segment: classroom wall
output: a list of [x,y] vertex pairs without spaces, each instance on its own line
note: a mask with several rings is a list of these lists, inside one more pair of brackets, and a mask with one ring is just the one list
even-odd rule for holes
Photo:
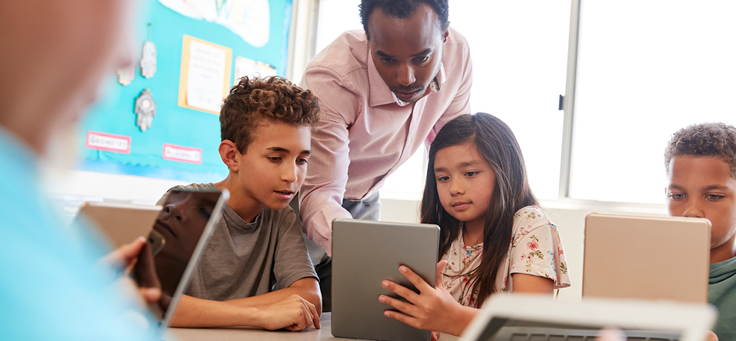
[[[66,219],[70,220],[83,201],[111,201],[153,204],[171,187],[189,182],[136,176],[73,170],[62,167],[50,166],[44,168],[43,175],[45,187],[64,210]],[[572,200],[542,201],[542,207],[559,228],[565,248],[573,287],[560,290],[559,299],[568,300],[579,300],[582,292],[583,244],[584,238],[584,221],[586,213],[593,212],[665,216],[666,212],[664,205],[643,205]],[[292,64],[288,73],[291,79],[298,82],[310,55],[309,41],[314,38],[309,33],[314,23],[317,0],[294,0],[296,11],[292,28],[295,47],[291,58]],[[388,193],[382,193],[381,219],[385,221],[404,222],[419,222],[419,200],[415,198],[406,198]]]

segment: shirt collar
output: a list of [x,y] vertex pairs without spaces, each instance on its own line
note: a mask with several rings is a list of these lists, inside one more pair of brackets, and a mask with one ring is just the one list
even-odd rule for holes
[[[370,90],[369,95],[369,105],[372,107],[394,103],[400,106],[404,106],[410,103],[401,101],[388,87],[381,77],[376,68],[371,55],[370,54],[370,49],[368,49],[368,74]],[[437,74],[430,84],[429,89],[429,93],[440,91],[442,85],[446,79],[444,65],[441,63],[439,72]]]

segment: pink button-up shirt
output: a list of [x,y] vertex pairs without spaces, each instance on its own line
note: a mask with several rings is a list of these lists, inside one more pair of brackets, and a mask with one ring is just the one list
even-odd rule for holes
[[472,65],[467,40],[451,27],[444,47],[442,64],[436,77],[440,90],[430,93],[413,104],[401,105],[380,76],[372,60],[368,42],[363,31],[349,31],[344,33],[309,62],[301,85],[313,91],[318,98],[321,111],[320,123],[311,139],[312,155],[309,160],[307,176],[300,192],[300,215],[309,238],[321,246],[331,256],[331,221],[337,218],[352,218],[341,205],[343,199],[360,200],[378,191],[384,180],[409,158],[424,143],[429,145],[443,125],[460,114],[470,114],[469,98],[472,81]]

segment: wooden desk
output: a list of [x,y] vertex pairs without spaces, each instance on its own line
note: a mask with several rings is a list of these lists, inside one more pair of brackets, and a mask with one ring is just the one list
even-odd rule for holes
[[[306,330],[298,332],[282,331],[271,331],[242,327],[244,328],[170,328],[163,340],[170,341],[178,340],[181,341],[206,341],[210,340],[225,341],[259,340],[274,341],[310,341],[333,340],[356,340],[354,339],[337,338],[331,335],[331,313],[323,313],[320,319],[321,329],[311,327]],[[450,335],[441,335],[440,341],[454,341],[459,339]]]

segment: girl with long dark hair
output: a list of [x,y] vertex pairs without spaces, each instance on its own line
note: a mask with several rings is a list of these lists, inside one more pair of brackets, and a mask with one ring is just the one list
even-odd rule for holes
[[427,177],[421,208],[421,222],[439,225],[441,229],[437,285],[433,288],[404,265],[399,270],[418,288],[419,294],[390,281],[384,281],[382,285],[409,301],[405,302],[381,295],[379,300],[392,306],[399,311],[386,310],[386,315],[418,328],[459,335],[473,318],[482,304],[490,295],[500,292],[552,293],[555,289],[570,286],[563,248],[557,229],[540,208],[529,186],[522,154],[518,142],[509,127],[499,119],[489,114],[479,113],[457,117],[442,128],[430,147]]

